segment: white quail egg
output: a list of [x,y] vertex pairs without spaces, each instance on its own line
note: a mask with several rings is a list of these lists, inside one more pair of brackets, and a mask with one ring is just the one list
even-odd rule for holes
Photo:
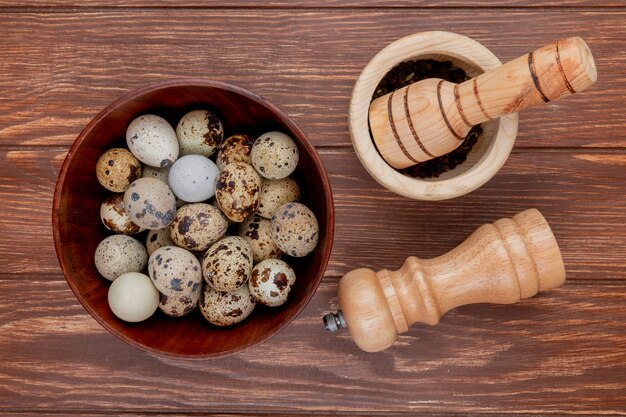
[[190,295],[180,296],[169,296],[160,294],[159,308],[162,312],[171,317],[181,317],[187,315],[197,307],[203,288],[200,284]]
[[163,168],[172,165],[179,155],[179,146],[176,133],[170,124],[164,119],[158,116],[147,114],[138,117],[131,122],[126,131],[126,139],[129,150],[138,159],[145,164],[155,167],[159,167]]
[[282,252],[273,240],[271,236],[271,222],[257,215],[255,215],[240,224],[239,231],[239,235],[245,239],[252,249],[254,262],[257,263],[268,258],[281,258]]
[[118,193],[109,197],[102,203],[100,211],[100,217],[105,227],[109,230],[115,233],[127,234],[129,235],[138,233],[145,230],[131,221],[128,213],[125,208],[122,193]]
[[286,203],[298,201],[300,197],[300,190],[297,182],[290,177],[274,180],[263,179],[259,199],[259,204],[257,212],[259,215],[270,220],[276,209]]
[[302,257],[307,255],[313,251],[317,244],[319,236],[319,224],[313,212],[307,207],[300,203],[291,202],[280,207],[275,211],[271,221],[271,234],[274,241],[283,252],[294,257]]
[[255,298],[251,295],[247,285],[243,285],[231,292],[224,292],[216,290],[210,286],[206,286],[202,295],[201,295],[199,304],[202,315],[212,324],[219,326],[229,326],[241,322],[251,314],[256,304]]
[[255,139],[247,134],[236,134],[227,138],[222,145],[217,153],[216,162],[219,169],[223,170],[226,165],[236,162],[240,162],[250,164],[250,152]]
[[118,277],[111,285],[108,292],[108,303],[113,313],[119,318],[127,322],[139,322],[147,319],[153,315],[157,308],[159,303],[159,294],[148,276],[144,274],[136,272],[129,272]]
[[210,199],[215,193],[215,185],[216,179],[219,174],[219,170],[213,161],[201,155],[187,155],[178,159],[169,170],[168,182],[175,195],[182,200],[191,203],[203,201]]
[[131,220],[138,225],[146,229],[153,230],[161,229],[169,225],[174,218],[176,211],[176,201],[174,195],[165,183],[155,178],[139,178],[130,185],[124,196],[124,205],[129,214]]
[[147,252],[142,244],[136,239],[132,237],[124,235],[113,235],[106,238],[97,246],[94,257],[95,266],[99,273],[108,280],[113,281],[119,276],[128,272],[140,272],[145,268],[148,258]]
[[170,227],[170,235],[172,240],[177,245],[193,251],[205,251],[225,234],[228,226],[228,221],[222,212],[217,208],[212,205],[204,203],[196,203],[183,206],[178,210],[174,219]]
[[249,290],[259,303],[272,307],[280,306],[286,302],[290,291],[296,280],[296,275],[292,268],[284,261],[277,259],[267,259],[254,266],[249,283]]
[[207,157],[211,156],[219,146],[223,139],[223,127],[221,122],[217,116],[211,112],[206,110],[194,110],[183,116],[176,127],[176,133],[180,149],[180,155],[186,155],[195,154]]
[[229,236],[222,239],[211,246],[205,254],[202,264],[202,269],[204,277],[207,283],[219,291],[231,291],[241,286],[248,281],[253,265],[253,256],[251,248],[243,238],[236,236]]
[[261,135],[255,142],[251,150],[250,158],[252,164],[262,177],[269,179],[280,179],[288,176],[295,170],[298,163],[299,155],[298,147],[291,137],[281,132],[273,131]]
[[158,291],[165,295],[178,297],[191,295],[201,285],[202,277],[201,266],[195,255],[185,249],[173,246],[166,246],[158,249],[153,252],[148,261],[148,273]]
[[252,166],[244,163],[233,163],[226,166],[219,175],[216,185],[216,199],[219,206],[223,213],[231,220],[237,222],[241,222],[254,213],[257,209],[259,202],[259,193],[261,185],[261,179]]
[[101,155],[96,165],[96,175],[99,182],[106,189],[113,192],[124,192],[132,182],[141,177],[142,173],[142,166],[138,159],[125,148],[113,148]]
[[147,235],[146,240],[146,247],[148,255],[149,256],[157,249],[164,246],[177,246],[171,239],[170,234],[170,226],[162,229],[156,230],[150,230]]

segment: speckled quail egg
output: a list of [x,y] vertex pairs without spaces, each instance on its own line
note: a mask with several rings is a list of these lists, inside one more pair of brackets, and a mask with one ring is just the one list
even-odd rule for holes
[[253,256],[252,251],[246,240],[238,236],[229,236],[220,240],[211,246],[205,254],[202,263],[202,270],[206,282],[214,288],[220,291],[231,291],[239,287],[248,281],[253,265]]
[[132,183],[124,195],[124,205],[129,214],[131,220],[138,225],[150,230],[157,230],[168,226],[172,221],[176,212],[176,201],[174,195],[169,188],[164,182],[154,178],[140,178]]
[[205,287],[199,303],[201,314],[212,324],[218,326],[229,326],[241,322],[251,314],[256,304],[255,298],[251,295],[247,285],[244,285],[231,292],[222,292],[208,286]]
[[216,162],[219,169],[223,170],[226,165],[236,162],[241,162],[250,164],[250,154],[252,146],[255,142],[254,138],[246,134],[236,134],[227,138],[222,145],[217,153]]
[[233,163],[226,166],[219,175],[216,185],[216,199],[221,210],[230,220],[237,222],[241,222],[250,216],[257,210],[259,202],[259,193],[261,185],[261,179],[252,166],[244,163]]
[[202,277],[202,273],[200,264],[195,255],[185,249],[173,246],[166,246],[158,249],[153,252],[148,261],[148,273],[158,291],[165,295],[178,297],[191,295],[201,285]]
[[255,215],[240,224],[239,231],[239,235],[245,239],[252,249],[254,262],[256,263],[268,258],[281,258],[282,252],[273,240],[271,236],[271,222],[257,215]]
[[197,307],[204,286],[200,285],[189,295],[181,296],[169,296],[160,294],[160,300],[158,308],[167,315],[173,317],[181,317],[187,315]]
[[191,203],[203,201],[210,199],[215,193],[215,187],[216,179],[220,173],[219,170],[213,161],[201,155],[187,155],[178,159],[170,169],[169,174],[169,184],[171,189],[177,197],[184,201]]
[[120,233],[129,235],[138,233],[145,230],[131,221],[127,211],[125,209],[122,193],[118,193],[109,197],[102,203],[100,211],[100,217],[102,222],[107,229],[115,233]]
[[142,244],[136,239],[132,237],[124,235],[112,235],[100,242],[95,251],[94,260],[96,268],[100,274],[108,280],[113,281],[118,277],[128,272],[140,272],[145,268],[148,258],[147,252]]
[[96,175],[99,182],[103,187],[113,192],[124,192],[132,182],[141,177],[142,171],[142,166],[138,159],[125,148],[113,148],[101,155],[96,164]]
[[113,313],[119,318],[127,322],[139,322],[147,319],[153,315],[157,308],[159,303],[159,293],[152,283],[149,277],[144,274],[136,272],[130,272],[122,275],[111,284],[108,293],[108,303]]
[[259,196],[259,204],[257,212],[259,215],[270,220],[276,209],[286,203],[298,201],[300,197],[300,191],[297,182],[290,177],[286,177],[286,178],[274,180],[263,179],[261,189]]
[[292,268],[284,261],[277,259],[267,259],[254,266],[249,283],[249,290],[259,303],[272,307],[280,306],[286,302],[292,287],[296,280],[296,275]]
[[145,248],[146,247],[148,255],[149,256],[157,249],[164,246],[177,246],[171,239],[170,234],[170,226],[162,229],[156,230],[150,230],[147,235]]
[[179,154],[179,146],[176,133],[170,124],[164,119],[158,116],[147,114],[138,117],[131,122],[126,131],[126,140],[129,149],[135,157],[145,164],[155,167],[167,167],[173,164]]
[[300,203],[291,202],[281,206],[275,211],[271,221],[271,234],[273,239],[281,250],[288,255],[295,257],[302,257],[307,255],[313,251],[317,244],[319,235],[319,224],[313,212],[307,207]]
[[299,157],[298,147],[291,137],[281,132],[273,131],[262,135],[257,139],[252,147],[250,157],[251,163],[261,176],[268,179],[280,179],[289,176],[296,168]]
[[144,165],[142,172],[142,177],[146,177],[159,179],[165,183],[169,186],[169,168],[161,168],[153,167],[148,165]]
[[212,155],[222,142],[224,133],[222,124],[219,118],[211,112],[206,110],[194,110],[183,116],[176,127],[176,133],[180,149],[180,155],[188,155],[193,154],[202,155],[208,157]]
[[183,206],[178,211],[170,227],[170,235],[172,240],[177,245],[190,250],[199,251],[205,251],[225,234],[228,226],[228,222],[226,218],[220,210],[212,205],[204,203],[196,203]]

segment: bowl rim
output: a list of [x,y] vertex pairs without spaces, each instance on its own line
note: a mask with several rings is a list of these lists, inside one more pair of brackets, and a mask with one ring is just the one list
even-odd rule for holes
[[500,117],[495,139],[483,156],[473,167],[459,175],[446,179],[424,180],[407,176],[397,171],[384,160],[377,150],[369,133],[369,119],[368,115],[371,98],[381,78],[394,66],[406,60],[428,55],[447,55],[470,61],[485,71],[499,67],[502,63],[488,48],[473,39],[453,32],[437,31],[426,31],[408,35],[389,44],[375,55],[362,70],[353,88],[349,108],[349,128],[352,144],[359,160],[368,173],[380,184],[391,191],[406,197],[419,200],[442,200],[457,197],[475,190],[491,179],[499,170],[506,161],[513,148],[517,134],[519,118],[517,112]]
[[[328,172],[315,147],[302,129],[283,111],[263,97],[248,90],[235,85],[215,80],[196,78],[178,78],[170,80],[152,83],[126,93],[114,101],[94,116],[82,130],[71,146],[64,160],[56,180],[52,208],[52,220],[53,236],[56,255],[65,279],[76,298],[87,312],[103,327],[121,341],[154,355],[164,357],[179,359],[198,360],[215,359],[241,353],[256,346],[260,345],[281,332],[304,310],[317,290],[324,276],[330,257],[334,240],[334,224],[335,220],[333,195]],[[319,277],[312,291],[306,292],[292,315],[286,319],[272,332],[259,339],[247,342],[235,348],[216,353],[206,354],[181,354],[153,348],[140,343],[120,333],[99,316],[83,299],[74,283],[67,276],[65,262],[61,252],[62,243],[59,232],[59,222],[60,200],[70,161],[94,126],[100,122],[119,106],[140,96],[161,89],[179,86],[190,86],[218,88],[239,94],[267,108],[274,114],[280,116],[287,126],[300,137],[306,140],[298,142],[314,161],[316,165],[322,167],[321,180],[323,186],[326,204],[327,214],[325,234],[327,238],[322,248],[322,262],[319,266]]]

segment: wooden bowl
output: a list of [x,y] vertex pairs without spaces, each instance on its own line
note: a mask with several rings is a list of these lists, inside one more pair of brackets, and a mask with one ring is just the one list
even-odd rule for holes
[[[123,341],[155,354],[187,358],[215,358],[237,353],[266,341],[290,323],[306,305],[318,287],[328,262],[333,240],[334,217],[332,193],[327,174],[315,149],[301,129],[284,113],[261,97],[238,87],[218,82],[197,80],[176,80],[149,86],[126,95],[113,103],[96,116],[81,133],[71,148],[63,164],[56,184],[53,208],[53,232],[58,259],[70,287],[85,309],[104,327]],[[235,133],[247,133],[256,136],[271,130],[278,130],[289,134],[299,146],[300,160],[293,176],[298,182],[302,191],[301,201],[316,214],[320,228],[319,243],[314,252],[305,258],[287,260],[297,273],[297,280],[286,305],[272,309],[258,305],[252,315],[237,325],[226,328],[219,328],[208,323],[197,310],[187,317],[171,318],[159,311],[147,321],[134,324],[124,322],[115,317],[108,306],[107,295],[110,282],[99,275],[94,264],[94,253],[99,242],[110,234],[101,223],[99,213],[101,203],[110,193],[98,184],[95,173],[96,161],[103,152],[113,147],[125,145],[125,132],[130,122],[140,114],[151,113],[162,116],[174,126],[185,113],[196,108],[206,108],[215,112],[224,124],[225,136]],[[137,235],[138,240],[145,240],[145,235]]]
[[366,66],[358,78],[354,87],[350,104],[349,123],[351,138],[357,156],[364,167],[375,180],[388,189],[406,197],[421,200],[443,200],[463,195],[480,187],[495,175],[507,159],[513,147],[517,133],[518,123],[517,113],[495,119],[483,124],[483,133],[468,156],[466,161],[437,178],[425,179],[415,178],[402,174],[386,163],[378,152],[370,135],[368,121],[368,112],[372,97],[379,82],[393,67],[402,62],[417,59],[449,60],[456,66],[463,69],[472,78],[501,65],[500,61],[494,54],[481,44],[467,37],[453,33],[436,31],[416,33],[397,40],[380,51]]

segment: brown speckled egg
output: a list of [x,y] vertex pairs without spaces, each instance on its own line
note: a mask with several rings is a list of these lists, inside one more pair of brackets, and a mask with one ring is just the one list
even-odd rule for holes
[[147,252],[144,247],[139,241],[132,237],[124,235],[113,235],[104,239],[97,247],[94,256],[94,260],[96,268],[100,274],[108,280],[113,281],[118,277],[128,272],[140,272],[145,268],[148,258]]
[[171,239],[170,234],[170,229],[171,228],[167,227],[162,229],[156,230],[150,230],[147,235],[146,240],[146,247],[148,255],[149,256],[156,250],[161,247],[166,246],[177,246]]
[[254,266],[249,283],[249,290],[259,303],[267,306],[274,307],[282,305],[287,301],[289,293],[296,280],[296,275],[292,268],[284,261],[277,259],[267,259]]
[[241,322],[251,314],[256,305],[255,298],[251,295],[247,285],[244,285],[231,292],[226,292],[218,291],[208,286],[205,287],[199,303],[201,314],[212,324],[218,326],[229,326]]
[[148,261],[148,273],[158,291],[162,294],[175,297],[190,296],[201,285],[202,277],[201,266],[195,255],[185,249],[173,246],[166,246],[158,249],[153,252]]
[[124,195],[124,205],[129,214],[131,220],[138,225],[150,230],[157,230],[168,226],[174,218],[176,211],[176,202],[175,197],[168,186],[164,182],[154,178],[140,178],[132,183]]
[[176,133],[180,149],[180,156],[194,154],[209,157],[214,153],[223,140],[223,127],[221,122],[217,116],[211,112],[206,110],[194,110],[184,115],[179,122],[176,128]]
[[109,230],[115,233],[127,234],[129,235],[138,233],[145,230],[131,221],[124,205],[122,193],[118,193],[109,197],[102,203],[100,211],[100,217],[105,227]]
[[161,294],[158,308],[167,315],[173,317],[181,317],[187,315],[197,307],[203,288],[200,284],[190,295],[182,296],[168,296]]
[[179,147],[176,133],[171,125],[164,119],[158,116],[147,114],[138,117],[131,122],[126,131],[126,139],[128,148],[133,155],[143,163],[151,166],[164,168],[172,165],[177,158],[179,153]]
[[222,239],[211,246],[205,254],[202,264],[202,269],[204,277],[207,283],[219,291],[231,291],[239,287],[248,281],[253,265],[253,256],[251,248],[243,238],[236,236],[229,236]]
[[319,224],[313,212],[303,204],[292,202],[284,205],[280,207],[275,211],[271,221],[271,234],[273,239],[281,250],[288,255],[295,257],[302,257],[307,255],[313,251],[317,244],[319,235]]
[[240,224],[239,231],[239,235],[245,239],[252,249],[254,261],[256,263],[268,258],[279,258],[282,256],[282,252],[272,239],[271,234],[271,222],[257,215],[255,215]]
[[96,165],[96,175],[99,182],[104,188],[116,193],[124,192],[132,182],[141,177],[142,171],[142,166],[138,159],[130,152],[126,149],[122,148],[113,148],[101,155]]
[[183,206],[177,212],[175,217],[170,226],[170,234],[171,238],[177,245],[193,251],[205,251],[225,234],[228,226],[228,221],[222,212],[217,208],[212,205],[204,203],[196,203]]
[[261,185],[261,179],[252,166],[244,163],[233,163],[226,166],[219,175],[216,185],[216,199],[221,210],[230,220],[237,222],[241,222],[250,216],[257,210],[259,202],[259,193]]
[[216,159],[216,164],[220,170],[223,170],[226,165],[236,162],[241,162],[250,164],[250,152],[255,140],[254,138],[246,134],[235,134],[226,139],[218,151]]
[[259,215],[265,218],[270,219],[277,208],[289,202],[299,201],[300,193],[299,187],[296,181],[289,177],[286,178],[274,180],[263,179],[262,185],[259,197],[259,204],[257,212]]
[[296,168],[299,157],[299,152],[297,146],[291,137],[281,132],[272,131],[261,135],[255,142],[251,150],[250,159],[253,166],[259,173],[263,177],[269,179],[280,179],[289,176]]
[[169,186],[169,168],[161,168],[153,167],[148,165],[144,165],[142,172],[142,177],[146,177],[159,179],[165,183]]

